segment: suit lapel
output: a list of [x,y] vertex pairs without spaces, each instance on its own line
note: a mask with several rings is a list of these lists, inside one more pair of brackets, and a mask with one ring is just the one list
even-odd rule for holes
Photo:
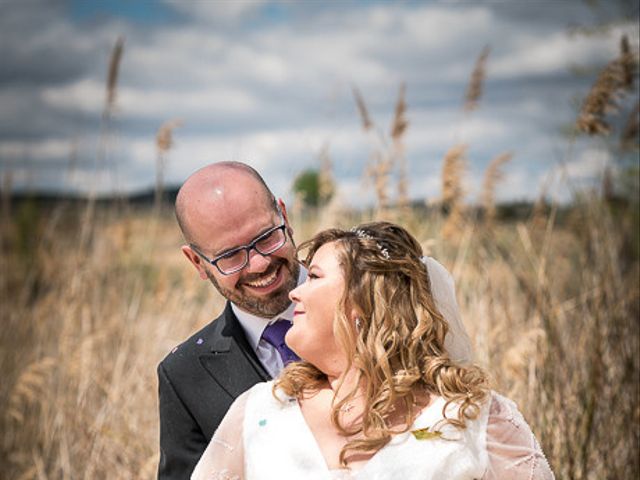
[[216,327],[209,341],[209,353],[200,356],[200,361],[203,366],[219,385],[232,397],[236,398],[257,383],[271,378],[262,365],[247,340],[241,326],[231,309],[228,301],[225,310],[221,316],[216,320]]

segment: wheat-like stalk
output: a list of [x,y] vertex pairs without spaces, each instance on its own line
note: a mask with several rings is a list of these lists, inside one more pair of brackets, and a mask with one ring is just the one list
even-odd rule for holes
[[406,92],[406,85],[402,83],[399,90],[398,98],[395,109],[395,113],[390,132],[393,144],[393,150],[392,157],[394,162],[397,166],[397,204],[400,210],[404,214],[408,213],[409,200],[408,169],[404,148],[403,138],[409,124],[406,116],[407,106],[405,98]]
[[622,75],[621,87],[631,92],[634,90],[636,75],[637,77],[638,62],[637,57],[632,50],[627,35],[622,35],[620,43],[620,60]]
[[471,75],[465,96],[464,110],[468,112],[477,109],[483,90],[483,85],[486,74],[486,65],[490,51],[490,46],[485,46],[478,57]]
[[[119,74],[119,70],[124,48],[124,41],[123,37],[118,37],[110,56],[106,87],[106,95],[104,109],[103,109],[99,143],[94,165],[94,173],[98,174],[102,172],[106,159],[109,140],[109,133],[111,118],[115,104],[117,92],[117,85]],[[79,249],[80,253],[91,241],[95,226],[94,223],[96,192],[96,184],[94,179],[89,192],[88,201],[85,210],[82,232],[80,232]]]
[[111,54],[109,65],[107,80],[106,96],[105,111],[105,115],[108,115],[114,107],[117,93],[117,86],[120,64],[124,48],[124,41],[123,37],[119,37],[116,41]]
[[402,83],[399,89],[398,99],[396,103],[394,118],[391,127],[391,132],[390,130],[391,138],[395,141],[400,141],[406,130],[409,123],[406,117],[407,106],[405,97],[406,93],[406,85]]
[[622,131],[620,144],[622,149],[625,150],[638,149],[638,138],[640,131],[640,99],[637,99],[635,108],[632,109],[629,115]]
[[381,219],[386,217],[388,213],[389,205],[388,184],[393,165],[393,159],[381,135],[375,135],[374,124],[369,114],[368,109],[364,100],[358,89],[354,86],[352,90],[360,116],[364,132],[368,134],[371,142],[373,146],[371,151],[369,164],[364,168],[364,175],[365,183],[372,181],[377,200],[377,204],[375,218]]
[[623,36],[621,40],[621,52],[619,57],[609,62],[601,72],[584,101],[576,123],[577,130],[590,135],[606,135],[610,133],[611,127],[606,117],[608,114],[619,111],[619,101],[627,91],[633,89],[637,72],[637,64],[636,55],[631,51],[627,37]]
[[441,177],[442,183],[442,195],[441,199],[445,208],[451,208],[462,201],[463,194],[462,181],[463,174],[466,167],[466,157],[467,145],[460,144],[452,147],[447,151],[444,157]]
[[328,203],[335,193],[335,183],[332,172],[333,168],[332,161],[329,149],[329,144],[325,143],[322,148],[319,155],[320,164],[319,173],[319,197],[321,206]]
[[483,181],[481,200],[484,211],[486,225],[491,225],[495,219],[496,215],[495,196],[495,191],[497,183],[503,178],[501,168],[512,159],[512,153],[504,153],[494,158],[490,163],[485,173]]
[[357,87],[353,86],[352,91],[360,117],[362,125],[362,127],[365,132],[370,131],[373,127],[373,123],[369,115],[368,109],[362,96]]
[[463,181],[463,177],[466,166],[466,156],[467,146],[462,144],[452,146],[447,152],[444,157],[441,177],[442,183],[442,189],[441,204],[444,211],[447,215],[447,220],[443,227],[443,236],[448,239],[457,237],[462,230],[464,219],[464,209],[463,200],[464,196]]
[[388,191],[390,176],[392,169],[392,160],[389,155],[383,152],[376,151],[371,154],[372,161],[365,169],[365,178],[373,183],[377,201],[376,213],[373,215],[377,219],[386,219],[389,212],[389,199]]
[[183,121],[179,119],[173,119],[163,123],[158,130],[156,137],[156,146],[158,151],[165,153],[171,149],[173,145],[173,131],[174,129],[183,125]]
[[156,164],[156,177],[155,200],[155,206],[156,210],[158,212],[162,201],[162,197],[164,188],[164,175],[166,160],[166,155],[173,145],[173,130],[183,124],[182,120],[177,119],[173,119],[162,124],[158,130],[156,137],[156,147],[157,151]]
[[12,390],[9,401],[9,406],[6,412],[7,416],[20,424],[25,422],[24,411],[27,406],[36,404],[39,400],[43,400],[45,386],[51,371],[56,364],[55,360],[51,357],[46,357],[28,365],[25,369],[19,376]]

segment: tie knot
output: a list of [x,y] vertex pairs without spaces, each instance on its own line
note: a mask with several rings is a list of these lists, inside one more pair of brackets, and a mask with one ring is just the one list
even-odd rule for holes
[[276,348],[280,346],[285,343],[284,340],[286,333],[292,325],[288,320],[279,319],[266,327],[262,334],[262,338],[270,344]]
[[284,338],[286,333],[292,325],[291,321],[280,319],[265,327],[261,338],[273,346],[279,354],[285,365],[293,361],[299,360],[297,355],[287,347]]

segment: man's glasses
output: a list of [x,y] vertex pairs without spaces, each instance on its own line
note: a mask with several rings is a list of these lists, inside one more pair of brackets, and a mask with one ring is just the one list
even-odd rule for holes
[[190,247],[201,257],[206,261],[216,267],[221,274],[226,275],[230,275],[241,270],[248,264],[250,251],[254,249],[263,256],[267,256],[273,253],[282,247],[286,242],[286,235],[285,231],[286,225],[283,219],[282,224],[268,230],[257,237],[247,245],[234,248],[212,259],[210,259],[206,256],[194,245],[190,243]]

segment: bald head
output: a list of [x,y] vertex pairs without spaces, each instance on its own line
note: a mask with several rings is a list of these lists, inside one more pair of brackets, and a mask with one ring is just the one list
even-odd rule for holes
[[275,198],[258,172],[251,167],[241,162],[220,162],[206,166],[192,174],[185,182],[178,193],[175,206],[176,218],[187,242],[202,245],[211,234],[222,229],[229,229],[241,225],[251,216],[266,210],[273,210],[277,207]]

